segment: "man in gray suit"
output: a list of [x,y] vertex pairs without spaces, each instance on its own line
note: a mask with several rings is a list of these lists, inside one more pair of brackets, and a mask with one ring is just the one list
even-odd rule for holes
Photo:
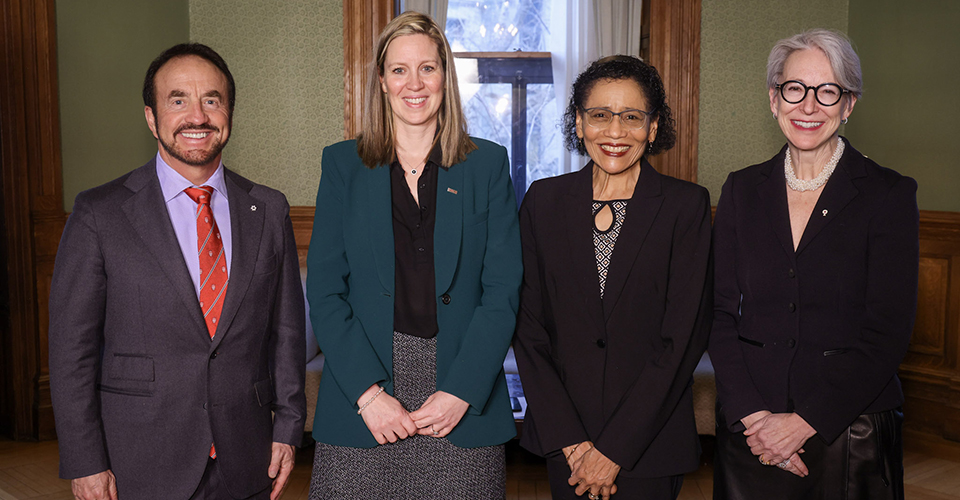
[[278,498],[293,467],[295,446],[302,438],[305,415],[304,384],[304,309],[297,256],[287,202],[280,192],[253,183],[223,167],[220,154],[230,135],[235,97],[234,80],[221,56],[202,44],[180,44],[164,52],[149,66],[143,89],[146,122],[158,142],[158,155],[145,165],[113,181],[79,194],[60,242],[50,296],[50,380],[60,448],[60,476],[70,479],[77,499],[207,499]]

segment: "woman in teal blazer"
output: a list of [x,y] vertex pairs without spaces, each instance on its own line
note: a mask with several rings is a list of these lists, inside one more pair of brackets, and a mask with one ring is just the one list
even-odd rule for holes
[[[514,330],[522,271],[517,210],[504,147],[466,136],[449,46],[434,22],[425,16],[409,13],[399,16],[381,34],[375,78],[368,86],[368,108],[375,111],[364,119],[364,132],[358,141],[345,141],[325,148],[308,264],[307,291],[313,328],[326,359],[320,386],[313,434],[318,443],[311,498],[403,498],[428,494],[444,498],[503,497],[503,444],[516,434],[502,364]],[[421,366],[421,350],[398,342],[397,321],[406,312],[394,302],[403,303],[404,262],[397,255],[407,227],[398,225],[398,196],[407,199],[411,206],[435,213],[432,232],[435,315],[435,359],[428,353]],[[418,375],[436,371],[426,401],[412,403],[398,394],[411,385],[431,385],[433,379],[419,382]],[[429,333],[409,340],[419,346],[431,341]],[[423,189],[435,180],[435,191]],[[489,458],[475,457],[471,449]]]

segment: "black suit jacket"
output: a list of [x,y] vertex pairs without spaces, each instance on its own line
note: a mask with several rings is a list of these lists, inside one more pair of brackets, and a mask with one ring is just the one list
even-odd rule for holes
[[539,455],[553,454],[563,447],[591,439],[599,451],[622,467],[622,475],[652,477],[677,474],[698,468],[699,448],[692,407],[691,375],[706,346],[711,311],[710,234],[710,203],[705,188],[659,174],[643,159],[641,174],[616,243],[602,301],[593,241],[592,192],[592,162],[578,172],[535,182],[526,195],[521,210],[524,275],[516,340],[516,357],[528,405],[521,443]]
[[829,444],[859,415],[898,407],[904,400],[896,372],[909,344],[917,302],[919,243],[915,180],[883,168],[847,144],[844,154],[820,196],[795,252],[792,239],[783,169],[785,148],[769,161],[730,174],[723,187],[715,219],[714,236],[716,307],[709,352],[716,371],[720,417],[733,431],[742,430],[741,418],[757,411],[798,412]]
[[153,161],[121,178],[78,195],[60,242],[51,288],[49,341],[51,390],[59,443],[61,478],[77,478],[110,469],[116,474],[119,498],[153,499],[190,498],[204,471],[211,442],[216,442],[218,462],[227,488],[236,498],[245,498],[271,485],[268,469],[273,441],[297,445],[301,441],[305,416],[304,381],[304,308],[297,255],[287,203],[282,193],[253,183],[225,169],[224,175],[229,199],[233,249],[228,288],[215,338],[211,340],[165,205]]

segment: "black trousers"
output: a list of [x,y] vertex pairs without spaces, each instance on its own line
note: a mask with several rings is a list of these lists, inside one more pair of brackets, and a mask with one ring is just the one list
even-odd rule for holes
[[[615,481],[618,490],[616,494],[611,496],[611,500],[675,500],[679,495],[683,481],[683,475],[651,478],[626,477],[618,475]],[[585,500],[588,495],[576,496],[574,487],[570,486],[567,481],[571,475],[571,471],[563,455],[559,454],[547,458],[548,477],[551,490],[551,495],[554,500]]]
[[801,457],[811,473],[804,479],[774,466],[763,466],[746,443],[746,436],[739,432],[731,432],[718,413],[716,451],[714,463],[714,500],[790,499],[803,500],[903,500],[902,412],[900,408],[859,416],[846,431],[832,443],[826,444],[817,435],[811,438],[802,446],[805,451]]
[[[219,469],[219,465],[215,459],[208,459],[207,465],[198,488],[189,500],[238,500],[231,496],[226,487]],[[271,489],[269,486],[268,488],[244,500],[269,500]]]

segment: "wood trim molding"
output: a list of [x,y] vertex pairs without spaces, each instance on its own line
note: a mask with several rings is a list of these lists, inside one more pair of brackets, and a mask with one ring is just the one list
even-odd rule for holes
[[668,102],[672,110],[677,132],[677,141],[674,148],[650,160],[653,165],[662,173],[693,182],[697,182],[698,156],[699,109],[700,29],[701,0],[651,0],[643,5],[649,8],[644,25],[647,31],[642,37],[641,48],[644,58],[658,69],[665,86]]
[[379,33],[395,15],[393,0],[344,0],[343,5],[344,109],[344,138],[353,139],[361,131],[361,119],[363,115],[363,106],[362,97],[366,81],[373,69],[370,64]]
[[57,247],[66,217],[62,207],[61,153],[56,52],[55,0],[3,0],[0,4],[0,23],[3,57],[0,69],[0,140],[3,195],[3,240],[7,257],[9,309],[0,363],[4,368],[5,399],[0,406],[7,428],[2,430],[16,439],[45,439],[55,437],[52,408],[50,404],[47,341],[48,314],[47,301]]

